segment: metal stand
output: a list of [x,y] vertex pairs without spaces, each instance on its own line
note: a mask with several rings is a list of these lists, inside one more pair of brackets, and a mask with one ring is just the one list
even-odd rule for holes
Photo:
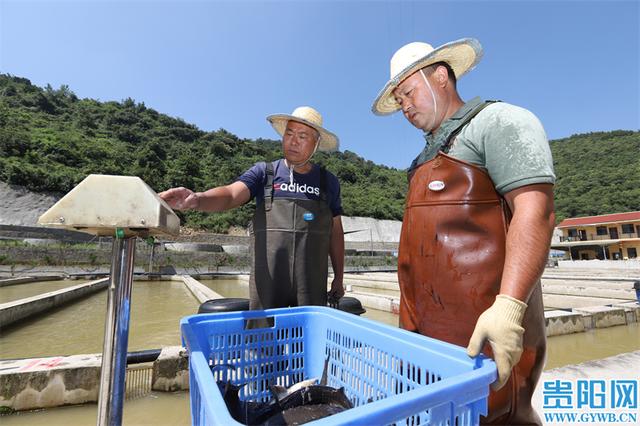
[[125,238],[117,234],[113,242],[112,261],[108,299],[100,383],[98,414],[97,426],[113,426],[122,424],[123,404],[125,393],[125,383],[130,312],[130,300],[133,276],[136,237]]
[[127,361],[127,352],[130,312],[130,300],[133,276],[136,237],[151,239],[159,235],[178,236],[180,220],[166,203],[160,199],[156,193],[138,177],[98,175],[93,174],[88,176],[39,218],[37,223],[44,226],[84,232],[97,236],[115,235],[113,242],[112,259],[101,372],[97,425],[121,425],[122,421]]

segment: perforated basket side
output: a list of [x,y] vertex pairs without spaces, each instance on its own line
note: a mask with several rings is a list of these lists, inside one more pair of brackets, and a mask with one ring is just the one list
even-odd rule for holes
[[[202,388],[217,394],[204,399],[214,401],[216,410],[227,410],[214,380],[230,380],[236,384],[248,384],[241,392],[241,399],[266,402],[271,396],[268,389],[271,384],[289,386],[302,380],[321,376],[328,356],[328,385],[343,388],[356,408],[308,424],[326,425],[358,423],[391,424],[418,424],[467,425],[478,424],[480,414],[486,414],[488,387],[495,377],[495,365],[488,359],[470,360],[462,348],[335,310],[321,307],[302,307],[253,312],[200,315],[198,321],[187,321],[191,334],[185,332],[183,319],[183,336],[196,342],[190,350],[204,346],[193,367],[205,371],[194,378]],[[273,328],[245,329],[245,320],[259,316],[272,315],[275,319]],[[192,410],[198,409],[210,417],[204,400],[192,394]],[[217,369],[211,374],[208,364],[231,367]]]

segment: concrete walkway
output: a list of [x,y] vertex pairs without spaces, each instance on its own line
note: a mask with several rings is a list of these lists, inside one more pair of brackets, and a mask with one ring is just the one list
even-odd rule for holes
[[66,274],[56,274],[54,275],[30,276],[24,276],[13,278],[0,279],[0,287],[4,287],[26,283],[46,281],[50,281],[59,280],[66,278]]
[[83,298],[89,295],[107,288],[109,281],[108,277],[101,279],[69,287],[6,303],[0,304],[0,327],[4,327],[32,316],[38,315],[49,310]]
[[[547,335],[549,336],[582,332],[586,330],[634,323],[640,321],[640,305],[635,299],[635,292],[632,288],[633,279],[629,278],[625,273],[617,274],[609,270],[605,271],[607,275],[593,276],[591,271],[577,273],[573,270],[569,273],[554,269],[545,271],[542,277],[543,301],[546,310],[545,314]],[[364,307],[397,314],[399,310],[400,291],[396,273],[381,272],[379,273],[345,274],[344,283],[347,291],[346,295],[358,298]]]
[[[542,277],[543,298],[546,309],[568,309],[617,304],[636,300],[633,284],[634,278],[627,275],[625,270],[618,275],[611,271],[599,271],[607,275],[598,275],[596,271],[561,271],[557,269],[547,269]],[[361,295],[368,299],[376,295],[392,299],[399,299],[400,295],[397,274],[393,272],[381,272],[379,273],[345,274],[344,282],[347,290],[352,292],[352,296],[357,297]]]
[[209,300],[215,299],[219,299],[224,298],[217,293],[190,276],[186,275],[181,276],[176,276],[176,280],[182,280],[183,282],[191,292],[194,296],[201,304]]
[[[94,402],[98,400],[102,359],[102,354],[80,354],[78,355],[12,360],[0,360],[0,405],[17,411],[24,410],[31,410]],[[179,346],[163,347],[161,353],[151,366],[146,367],[152,372],[145,378],[148,383],[141,383],[140,377],[127,383],[127,395],[136,386],[158,391],[171,392],[189,389],[188,374],[188,357],[185,349]],[[128,366],[127,375],[136,370],[136,366]]]

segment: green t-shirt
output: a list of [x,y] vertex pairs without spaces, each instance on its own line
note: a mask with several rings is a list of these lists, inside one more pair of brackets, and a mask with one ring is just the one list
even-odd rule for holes
[[[487,106],[474,117],[456,136],[447,154],[481,167],[488,172],[498,192],[503,195],[513,190],[526,185],[555,182],[552,156],[545,132],[538,118],[528,110],[502,102],[497,102]],[[451,117],[442,124],[435,136],[428,133],[424,135],[427,145],[421,156],[433,158],[457,121],[483,101],[478,98],[474,98],[463,106]]]

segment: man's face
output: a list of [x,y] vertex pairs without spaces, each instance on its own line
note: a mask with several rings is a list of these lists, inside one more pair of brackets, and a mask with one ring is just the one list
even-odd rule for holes
[[283,137],[283,147],[284,155],[288,162],[296,164],[307,161],[314,151],[318,136],[318,132],[310,126],[294,121],[288,121]]
[[435,115],[435,108],[432,94],[429,88],[418,71],[413,74],[403,81],[398,86],[393,92],[396,101],[400,105],[405,118],[414,126],[425,131],[431,131],[435,126],[436,119]]

